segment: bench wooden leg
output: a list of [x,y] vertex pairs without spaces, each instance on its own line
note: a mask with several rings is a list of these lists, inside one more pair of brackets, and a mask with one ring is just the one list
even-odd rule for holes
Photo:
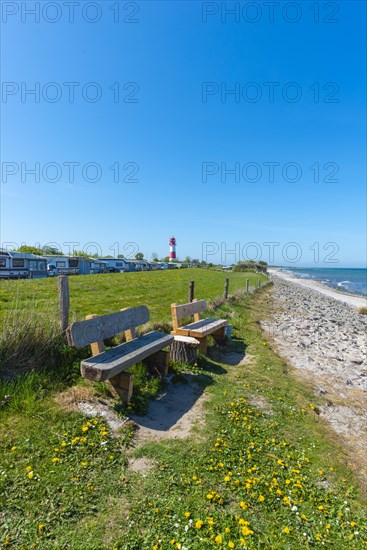
[[204,337],[199,339],[200,343],[199,347],[199,351],[204,354],[207,352],[207,337]]
[[147,365],[149,369],[152,374],[158,374],[161,376],[165,376],[168,374],[169,362],[169,352],[161,350],[155,353],[143,360],[143,363]]
[[222,345],[225,343],[225,339],[226,327],[223,327],[217,331],[212,333],[212,336],[215,341],[218,345]]
[[123,402],[128,403],[131,399],[133,391],[133,387],[134,375],[128,372],[124,372],[120,374],[113,377],[109,379],[109,381],[113,387],[113,388],[121,398]]

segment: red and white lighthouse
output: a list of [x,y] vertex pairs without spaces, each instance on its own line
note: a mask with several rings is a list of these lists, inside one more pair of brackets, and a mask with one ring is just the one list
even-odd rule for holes
[[169,257],[169,261],[171,262],[175,260],[176,260],[176,241],[175,237],[172,236],[170,239],[169,244],[170,248]]

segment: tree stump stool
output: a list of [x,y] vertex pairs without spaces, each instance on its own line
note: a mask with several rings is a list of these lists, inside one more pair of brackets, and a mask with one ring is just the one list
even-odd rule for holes
[[170,356],[171,360],[175,361],[184,362],[194,366],[197,360],[197,353],[200,343],[197,339],[191,337],[185,336],[176,335],[170,347]]

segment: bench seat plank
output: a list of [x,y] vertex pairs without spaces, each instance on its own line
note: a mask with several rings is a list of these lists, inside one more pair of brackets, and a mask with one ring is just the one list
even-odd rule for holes
[[173,336],[161,332],[153,331],[133,340],[107,350],[100,354],[82,361],[81,366],[81,373],[84,378],[95,381],[104,381],[112,377],[158,351],[171,344],[175,340]]
[[203,319],[197,322],[194,322],[176,329],[174,333],[181,335],[186,335],[192,337],[197,337],[202,338],[209,335],[218,330],[226,326],[228,320],[208,318],[210,319]]

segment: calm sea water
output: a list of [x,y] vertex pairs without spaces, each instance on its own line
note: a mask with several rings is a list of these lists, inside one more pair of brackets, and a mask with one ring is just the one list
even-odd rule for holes
[[282,271],[290,272],[295,276],[300,278],[317,280],[326,285],[340,290],[345,292],[349,292],[354,294],[367,295],[367,270],[363,268],[287,268],[282,268]]

